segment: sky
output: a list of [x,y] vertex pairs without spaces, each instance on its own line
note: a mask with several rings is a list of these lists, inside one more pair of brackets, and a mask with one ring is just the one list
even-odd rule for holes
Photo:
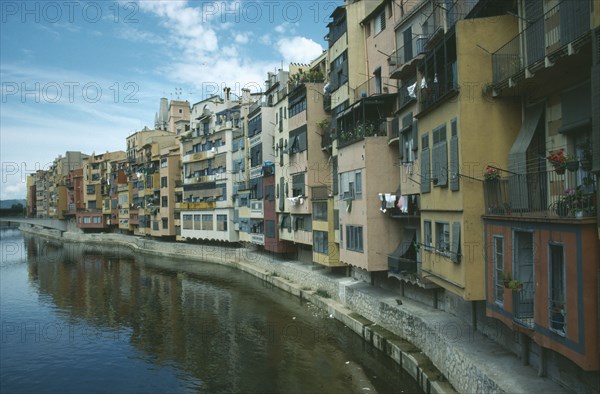
[[145,126],[152,128],[161,97],[197,102],[213,94],[220,94],[226,85],[238,94],[244,86],[254,91],[263,90],[267,72],[282,68],[287,69],[290,62],[307,63],[322,53],[328,43],[324,40],[330,15],[344,0],[327,1],[311,0],[287,1],[244,0],[203,1],[115,0],[81,1],[18,1],[2,0],[1,5],[0,35],[0,144],[1,168],[0,199],[26,198],[26,175],[48,167],[57,156],[67,151],[80,151],[87,154],[125,149],[125,137]]

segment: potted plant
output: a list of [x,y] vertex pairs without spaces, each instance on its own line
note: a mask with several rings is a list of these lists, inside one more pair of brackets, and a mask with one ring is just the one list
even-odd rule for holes
[[484,177],[485,181],[489,182],[493,182],[497,181],[500,177],[500,172],[497,168],[488,166],[485,169]]
[[546,158],[554,168],[555,172],[560,175],[564,174],[566,168],[566,164],[570,159],[564,152],[563,148],[555,150],[549,150],[549,154]]
[[522,290],[523,286],[523,284],[521,281],[514,279],[513,279],[509,281],[508,284],[507,288],[513,291],[518,291]]

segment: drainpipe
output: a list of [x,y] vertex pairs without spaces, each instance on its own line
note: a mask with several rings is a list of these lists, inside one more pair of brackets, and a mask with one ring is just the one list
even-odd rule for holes
[[541,377],[545,377],[546,375],[546,361],[547,359],[546,350],[544,347],[540,347],[540,357],[538,371],[538,376]]
[[471,301],[471,322],[473,329],[474,333],[477,329],[477,312],[476,301]]
[[529,365],[528,355],[529,351],[529,337],[522,332],[519,333],[520,339],[520,343],[521,347],[520,348],[521,352],[520,356],[522,363],[523,366]]

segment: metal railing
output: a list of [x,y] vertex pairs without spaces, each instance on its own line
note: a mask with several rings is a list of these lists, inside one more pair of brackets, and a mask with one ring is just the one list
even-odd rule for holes
[[444,66],[443,70],[433,75],[435,76],[429,80],[425,86],[421,86],[420,94],[421,112],[435,105],[437,102],[458,89],[457,63],[453,62]]
[[592,217],[596,215],[596,208],[595,194],[597,190],[596,181],[594,175],[578,168],[575,172],[567,171],[558,174],[555,170],[544,172],[508,175],[508,177],[484,182],[485,214],[490,215],[539,217],[548,218],[575,218]]
[[590,30],[589,0],[564,0],[535,21],[530,21],[527,27],[498,50],[492,54],[493,78],[493,83],[499,83],[543,60],[546,56],[551,56]]
[[426,52],[426,48],[425,45],[431,36],[427,34],[420,34],[418,35],[414,35],[409,45],[404,45],[400,47],[390,55],[388,62],[390,69],[390,77],[396,76],[401,67],[405,64],[416,58],[417,56]]
[[389,77],[378,77],[373,76],[366,81],[360,85],[354,90],[355,96],[355,100],[360,100],[361,98],[368,97],[375,95],[384,94],[388,94],[389,86],[393,86],[389,82]]
[[377,121],[368,121],[364,123],[360,123],[356,124],[353,128],[347,131],[343,130],[339,133],[338,138],[338,148],[349,144],[359,140],[365,137],[376,136],[387,136],[387,130],[385,129],[382,130],[382,126],[387,124],[381,120]]

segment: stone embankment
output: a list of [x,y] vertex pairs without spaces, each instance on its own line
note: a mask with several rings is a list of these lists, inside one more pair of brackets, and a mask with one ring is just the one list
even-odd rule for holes
[[177,269],[193,272],[193,266],[200,262],[208,262],[232,266],[257,277],[274,286],[315,304],[346,325],[365,340],[391,357],[414,378],[426,393],[452,393],[457,391],[467,393],[531,393],[535,392],[564,393],[565,389],[548,379],[539,377],[532,368],[525,366],[510,352],[491,340],[485,337],[459,318],[408,299],[398,300],[398,296],[390,292],[347,277],[341,277],[330,272],[305,263],[281,260],[271,255],[244,248],[154,241],[146,238],[113,234],[84,234],[25,228],[23,230],[69,242],[85,243],[86,247],[97,245],[123,246],[134,252],[184,260],[184,264],[176,264]]

